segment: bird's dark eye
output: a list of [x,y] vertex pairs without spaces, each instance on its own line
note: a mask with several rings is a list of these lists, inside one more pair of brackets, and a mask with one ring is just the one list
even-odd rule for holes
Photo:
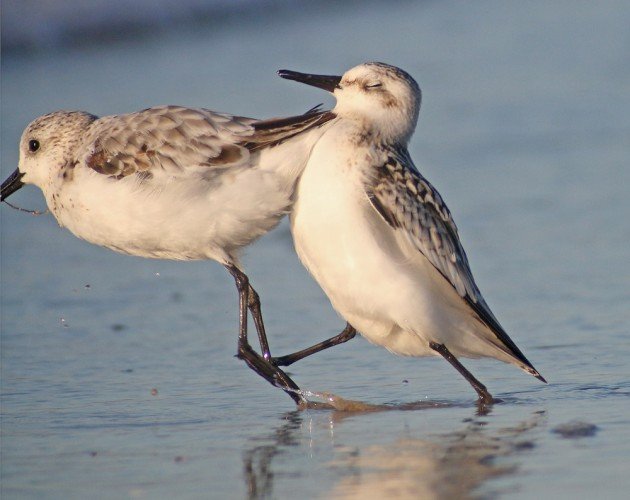
[[35,152],[40,149],[40,144],[38,140],[37,140],[31,139],[28,144],[30,153],[31,152]]

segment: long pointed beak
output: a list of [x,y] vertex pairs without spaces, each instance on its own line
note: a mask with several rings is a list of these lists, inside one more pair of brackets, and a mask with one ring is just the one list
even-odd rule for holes
[[24,184],[21,180],[24,175],[25,174],[16,169],[2,184],[0,188],[0,201],[4,201],[10,195],[21,188]]
[[320,75],[301,73],[289,70],[279,70],[278,75],[285,79],[292,80],[323,89],[332,93],[337,88],[339,88],[339,84],[341,80],[342,76]]

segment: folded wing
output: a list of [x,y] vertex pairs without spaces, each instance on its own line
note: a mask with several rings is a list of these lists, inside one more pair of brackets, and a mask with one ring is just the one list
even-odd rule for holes
[[460,242],[457,229],[450,212],[437,191],[415,168],[406,148],[400,148],[391,152],[383,164],[374,169],[375,174],[366,186],[366,193],[372,205],[391,227],[402,232],[448,282],[475,313],[478,319],[492,331],[503,346],[504,350],[522,362],[528,371],[538,378],[542,378],[510,338],[495,317],[483,298],[474,280],[466,254]]
[[262,149],[275,146],[307,130],[321,125],[335,117],[332,113],[319,111],[315,108],[303,115],[294,117],[259,120],[219,113],[203,109],[186,108],[177,106],[164,106],[144,110],[136,113],[101,118],[92,124],[78,151],[82,152],[76,162],[98,173],[116,179],[123,179],[132,175],[148,180],[155,176],[177,177],[184,174],[189,176],[192,169],[202,178],[211,179],[227,168],[247,167],[251,165],[251,154]]

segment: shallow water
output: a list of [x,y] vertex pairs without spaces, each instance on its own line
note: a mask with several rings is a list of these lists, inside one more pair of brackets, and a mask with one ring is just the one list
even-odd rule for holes
[[[381,60],[402,66],[417,78],[425,94],[420,124],[409,149],[420,169],[437,186],[454,214],[479,285],[508,332],[549,382],[546,386],[508,365],[489,360],[464,362],[503,402],[480,413],[470,387],[441,359],[400,359],[359,339],[291,366],[289,372],[305,391],[336,394],[337,409],[313,408],[296,412],[290,399],[258,378],[236,359],[236,294],[230,276],[216,263],[175,263],[126,257],[89,245],[58,228],[51,216],[34,217],[1,206],[2,498],[308,498],[581,497],[624,498],[630,486],[627,469],[630,458],[630,385],[628,327],[630,320],[630,218],[628,153],[630,144],[630,45],[627,32],[630,10],[624,2],[404,2],[275,12],[244,24],[172,31],[158,36],[71,49],[60,45],[30,53],[2,53],[2,179],[16,167],[18,135],[33,117],[58,108],[84,109],[99,114],[120,113],[169,102],[263,117],[299,113],[329,97],[278,79],[273,72],[281,67],[324,73],[340,72],[363,60]],[[246,252],[245,266],[261,297],[273,351],[280,354],[306,346],[338,332],[344,324],[295,258],[285,223]],[[43,208],[43,200],[36,188],[25,188],[11,199],[22,207]]]

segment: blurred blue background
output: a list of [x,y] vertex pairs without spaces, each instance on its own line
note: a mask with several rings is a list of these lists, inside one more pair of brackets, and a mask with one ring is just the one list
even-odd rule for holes
[[[260,118],[298,114],[318,103],[334,106],[329,95],[276,77],[278,68],[337,75],[362,61],[377,60],[400,66],[415,77],[424,92],[420,121],[409,149],[419,169],[440,191],[454,215],[480,288],[504,327],[550,383],[547,387],[512,367],[493,361],[466,361],[471,371],[504,401],[488,415],[477,415],[472,390],[448,365],[439,359],[401,359],[359,339],[290,367],[300,387],[391,406],[393,411],[359,414],[330,411],[294,411],[290,399],[255,376],[233,356],[236,348],[236,298],[231,278],[217,263],[178,263],[132,258],[86,244],[58,227],[51,216],[34,217],[1,206],[1,491],[3,498],[291,498],[296,496],[333,498],[554,497],[624,497],[630,485],[626,471],[630,457],[628,403],[630,393],[628,327],[630,323],[630,173],[630,7],[626,1],[352,1],[346,2],[149,0],[68,1],[24,0],[2,2],[0,165],[3,180],[16,168],[19,134],[33,118],[55,109],[82,109],[100,115],[123,113],[161,104],[182,104]],[[246,251],[245,267],[261,297],[273,351],[280,355],[335,334],[344,324],[294,256],[288,228],[286,223]],[[27,208],[45,208],[40,191],[28,186],[10,200]],[[406,402],[447,402],[447,408],[403,412]]]

